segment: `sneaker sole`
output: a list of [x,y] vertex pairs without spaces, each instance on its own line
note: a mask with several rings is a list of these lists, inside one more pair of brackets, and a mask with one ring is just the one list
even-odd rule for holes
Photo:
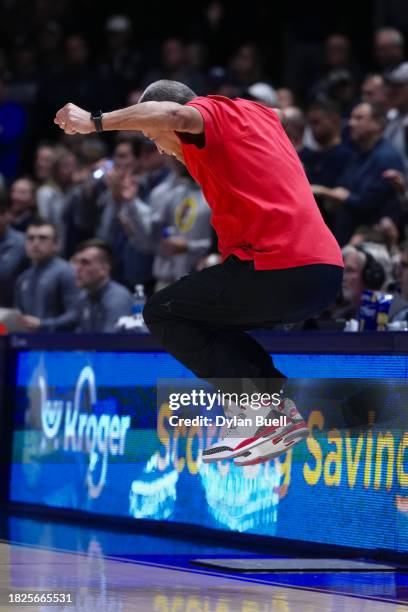
[[[275,440],[271,439],[264,442],[266,448],[262,451],[262,445],[255,450],[249,451],[250,455],[246,457],[241,456],[233,461],[236,466],[242,466],[254,465],[266,462],[279,456],[308,437],[310,433],[308,429],[304,427],[302,430],[295,431],[283,436],[277,436]],[[273,445],[273,451],[271,448],[271,441]]]
[[276,435],[277,430],[279,430],[279,427],[269,427],[263,432],[256,437],[243,440],[235,449],[222,451],[218,453],[214,453],[213,455],[202,455],[202,459],[203,463],[210,463],[227,459],[234,459],[250,451],[260,445],[271,441],[271,439],[276,439],[276,443],[284,437],[287,438],[293,435],[295,435],[298,430],[306,428],[307,434],[309,436],[309,432],[306,427],[306,423],[303,421],[295,425],[286,433]]

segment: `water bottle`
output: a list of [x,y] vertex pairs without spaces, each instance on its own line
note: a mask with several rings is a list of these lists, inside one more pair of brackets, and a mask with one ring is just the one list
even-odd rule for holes
[[173,226],[164,226],[162,230],[162,237],[165,238],[171,237],[176,235],[179,233],[177,227]]
[[142,314],[143,309],[146,302],[145,293],[143,284],[136,284],[133,295],[132,316],[134,320],[135,327],[142,333],[148,333],[148,329],[145,324]]

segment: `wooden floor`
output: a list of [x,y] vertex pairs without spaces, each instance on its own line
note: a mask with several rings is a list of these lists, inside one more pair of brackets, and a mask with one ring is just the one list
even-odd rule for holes
[[[133,563],[103,557],[96,541],[87,555],[26,547],[0,543],[0,611],[22,610],[27,611],[64,611],[82,610],[88,612],[128,612],[132,611],[151,612],[313,612],[317,611],[376,612],[391,610],[406,612],[407,606],[346,596],[278,586],[207,574],[199,571],[183,571],[146,563]],[[53,592],[71,592],[76,601],[73,605],[9,604],[9,593],[21,592],[25,593],[42,591]]]

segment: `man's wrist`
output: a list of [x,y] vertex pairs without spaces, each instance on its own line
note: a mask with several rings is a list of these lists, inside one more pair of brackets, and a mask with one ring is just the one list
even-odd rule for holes
[[103,130],[103,115],[101,110],[96,110],[98,111],[92,111],[90,115],[90,118],[95,128],[96,133],[97,132],[102,132]]

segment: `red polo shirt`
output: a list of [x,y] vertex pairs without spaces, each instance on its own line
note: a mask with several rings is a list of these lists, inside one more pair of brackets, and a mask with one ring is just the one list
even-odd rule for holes
[[202,148],[182,142],[182,149],[186,165],[190,173],[201,186],[206,199],[212,210],[212,224],[218,236],[220,252],[223,260],[233,254],[244,260],[253,260],[255,269],[281,269],[312,264],[331,264],[343,267],[343,259],[338,243],[324,222],[297,154],[286,134],[275,111],[260,104],[242,99],[233,100],[220,96],[196,97],[188,104],[198,109],[204,120],[205,144]]

